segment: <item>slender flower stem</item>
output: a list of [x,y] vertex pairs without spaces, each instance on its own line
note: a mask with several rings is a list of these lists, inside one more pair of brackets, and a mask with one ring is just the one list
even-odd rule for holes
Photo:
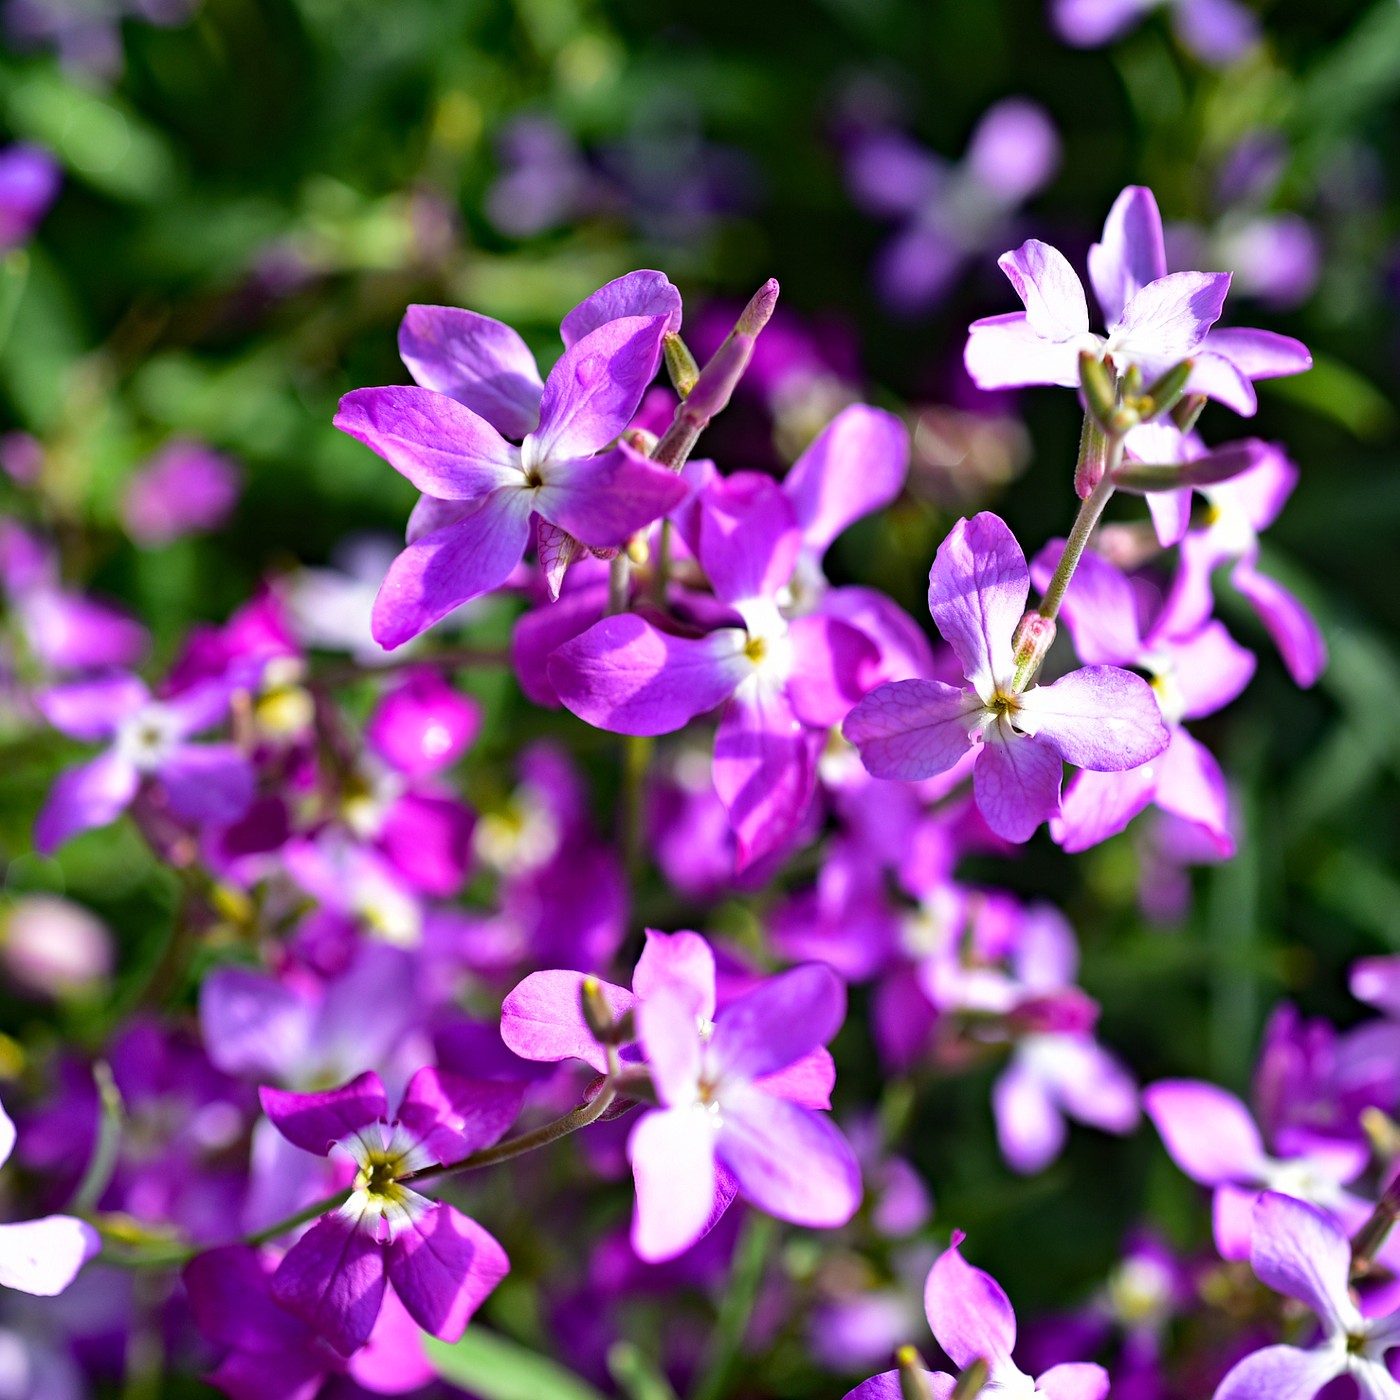
[[764,1268],[776,1239],[777,1224],[770,1216],[755,1213],[749,1218],[737,1248],[728,1287],[723,1296],[708,1359],[691,1392],[691,1400],[718,1400],[729,1392],[733,1369],[739,1357],[762,1280]]
[[629,590],[631,571],[631,560],[625,551],[621,551],[610,561],[609,578],[609,592],[607,612],[610,616],[627,611],[629,600]]
[[1121,459],[1124,441],[1120,435],[1110,435],[1107,442],[1105,471],[1087,498],[1083,500],[1058,564],[1046,589],[1038,610],[1041,616],[1051,621],[1055,619],[1078,564],[1107,503],[1115,491],[1113,474]]
[[1352,1255],[1351,1276],[1354,1281],[1366,1276],[1370,1271],[1375,1256],[1400,1218],[1400,1176],[1397,1176],[1385,1190],[1369,1218],[1357,1231],[1351,1241]]
[[83,1177],[71,1205],[74,1213],[82,1215],[94,1210],[107,1187],[117,1164],[125,1112],[122,1096],[107,1062],[99,1059],[93,1066],[93,1076],[99,1095],[100,1115],[96,1141]]

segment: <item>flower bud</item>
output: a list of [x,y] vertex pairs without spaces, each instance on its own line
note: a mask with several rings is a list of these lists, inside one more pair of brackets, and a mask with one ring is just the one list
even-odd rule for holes
[[54,895],[34,894],[17,899],[0,929],[0,954],[6,971],[22,988],[46,998],[61,999],[92,988],[110,975],[113,963],[112,936],[104,923],[83,906]]
[[1090,414],[1098,422],[1106,426],[1109,418],[1117,406],[1117,397],[1112,374],[1104,362],[1091,352],[1081,351],[1079,358],[1080,382]]
[[926,1378],[926,1366],[917,1349],[911,1345],[904,1345],[896,1352],[900,1389],[902,1400],[933,1400],[933,1393]]
[[1022,618],[1013,637],[1015,672],[1014,688],[1018,693],[1033,680],[1056,636],[1056,622],[1035,611],[1029,611]]
[[1173,410],[1181,400],[1194,365],[1193,360],[1187,359],[1168,370],[1148,388],[1142,402],[1137,405],[1144,421],[1148,421]]
[[663,348],[667,369],[673,385],[681,399],[687,398],[700,374],[698,363],[681,337],[677,334],[668,332],[663,336]]
[[614,1020],[612,1010],[602,992],[601,985],[596,977],[588,976],[583,979],[580,990],[580,1004],[584,1021],[599,1044],[606,1045],[615,1043],[616,1026]]

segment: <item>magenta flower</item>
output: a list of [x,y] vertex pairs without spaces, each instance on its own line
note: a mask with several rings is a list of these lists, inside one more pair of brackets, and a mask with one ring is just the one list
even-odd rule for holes
[[[1163,753],[1146,765],[1121,772],[1079,772],[1068,785],[1059,816],[1051,820],[1052,837],[1068,851],[1079,852],[1120,831],[1150,803],[1202,827],[1224,859],[1233,854],[1225,778],[1214,756],[1185,729],[1182,721],[1212,714],[1233,700],[1248,683],[1255,669],[1254,655],[1237,644],[1218,620],[1186,617],[1184,627],[1174,608],[1161,606],[1143,627],[1140,601],[1129,578],[1104,557],[1086,551],[1064,596],[1062,612],[1080,658],[1090,663],[1138,667],[1147,671],[1171,739]],[[1048,582],[1061,555],[1063,541],[1051,541],[1032,563],[1032,577],[1040,587]]]
[[[715,745],[714,784],[737,837],[739,869],[786,844],[796,833],[816,786],[816,760],[827,729],[841,720],[866,689],[880,658],[874,643],[849,623],[817,610],[788,622],[778,600],[791,585],[804,542],[794,505],[774,480],[751,472],[713,481],[699,499],[698,555],[717,596],[728,607],[719,626],[698,637],[628,613],[605,618],[554,652],[547,669],[555,690],[568,709],[595,726],[626,734],[653,735],[674,731],[707,711],[723,705]],[[814,490],[809,501],[802,497],[815,533],[822,521],[840,519],[836,506]]]
[[[35,1295],[52,1296],[61,1293],[73,1280],[85,1262],[99,1252],[101,1242],[96,1230],[84,1221],[69,1216],[55,1215],[39,1219],[0,1225],[0,1286]],[[0,1105],[0,1167],[9,1159],[16,1141],[15,1125]]]
[[845,1015],[845,993],[840,979],[826,967],[810,964],[773,977],[719,1011],[708,1035],[698,1026],[692,1000],[675,985],[661,985],[636,1008],[639,1037],[649,1063],[661,1108],[646,1113],[633,1130],[628,1145],[638,1195],[631,1240],[639,1257],[653,1262],[678,1256],[708,1230],[716,1213],[716,1196],[726,1175],[748,1201],[778,1218],[813,1227],[836,1227],[850,1219],[862,1200],[860,1169],[848,1144],[828,1118],[765,1089],[761,1080],[802,1060],[834,1035]]
[[[1016,1344],[1016,1316],[1002,1287],[988,1273],[967,1264],[959,1252],[966,1235],[955,1229],[949,1248],[936,1260],[927,1278],[924,1297],[926,1314],[935,1339],[959,1369],[980,1360],[988,1366],[987,1382],[980,1394],[1004,1394],[1019,1400],[1042,1394],[1052,1400],[1101,1400],[1109,1391],[1109,1376],[1102,1367],[1092,1363],[1061,1363],[1034,1378],[1021,1371],[1010,1356]],[[899,1400],[902,1394],[898,1371],[890,1371],[866,1381],[848,1393],[844,1400]],[[940,1372],[923,1373],[936,1400],[948,1400],[957,1384],[954,1376]]]
[[1270,1192],[1261,1196],[1253,1211],[1254,1222],[1249,1257],[1255,1273],[1266,1286],[1308,1305],[1321,1323],[1322,1337],[1310,1348],[1276,1344],[1251,1353],[1231,1369],[1214,1393],[1214,1400],[1309,1400],[1336,1378],[1349,1375],[1365,1400],[1400,1400],[1400,1387],[1387,1366],[1386,1354],[1400,1345],[1400,1312],[1377,1317],[1364,1316],[1348,1288],[1353,1253],[1347,1236],[1322,1212],[1289,1196]]
[[155,701],[142,681],[131,674],[117,673],[104,678],[52,687],[36,697],[42,713],[57,730],[84,741],[113,740],[112,746],[97,758],[61,773],[34,825],[35,848],[47,854],[76,833],[108,824],[131,804],[144,780],[159,782],[172,813],[191,822],[223,824],[236,820],[247,810],[254,793],[254,772],[244,755],[233,744],[194,744],[190,737],[223,721],[229,706],[229,687],[217,682],[198,684],[166,700]]
[[972,324],[965,354],[967,371],[982,390],[1046,384],[1076,387],[1080,383],[1079,354],[1086,351],[1110,362],[1120,375],[1135,365],[1148,383],[1187,358],[1195,361],[1187,389],[1213,397],[1247,417],[1258,407],[1251,381],[1301,372],[1311,366],[1311,356],[1299,341],[1260,329],[1212,329],[1220,315],[1231,278],[1228,273],[1167,272],[1160,214],[1150,189],[1130,186],[1119,195],[1106,221],[1102,241],[1089,251],[1090,279],[1109,330],[1106,337],[1091,332],[1083,285],[1062,253],[1037,239],[998,259],[1027,310],[986,318]]
[[28,144],[15,144],[0,152],[0,254],[28,241],[56,196],[61,180],[61,169],[57,161],[44,149]]
[[374,639],[391,649],[416,636],[459,605],[503,584],[524,556],[532,517],[590,547],[614,547],[680,503],[688,491],[677,477],[617,440],[630,421],[660,362],[662,336],[679,323],[679,295],[660,273],[637,272],[608,285],[567,315],[561,327],[566,350],[542,385],[525,342],[510,327],[470,311],[443,307],[410,306],[400,332],[400,352],[419,385],[361,389],[344,396],[334,424],[381,455],[424,493],[409,522],[409,545],[394,561],[375,601]]
[[479,1305],[510,1269],[503,1249],[487,1231],[450,1205],[424,1197],[405,1178],[429,1165],[450,1163],[497,1141],[513,1122],[520,1108],[520,1086],[474,1080],[426,1067],[411,1079],[394,1120],[389,1122],[384,1086],[371,1071],[336,1090],[301,1095],[264,1087],[260,1092],[264,1109],[284,1137],[307,1152],[348,1158],[356,1170],[351,1196],[339,1210],[317,1222],[285,1255],[272,1281],[273,1298],[347,1356],[368,1341],[389,1282],[414,1321],[431,1334],[455,1341]]
[[169,442],[129,480],[122,507],[123,521],[130,536],[147,549],[161,546],[188,534],[217,529],[227,519],[238,499],[241,482],[239,470],[231,461],[199,442],[179,439]]
[[858,704],[845,721],[844,732],[874,777],[912,781],[950,770],[972,747],[979,745],[973,776],[976,803],[990,829],[1008,841],[1026,841],[1042,821],[1058,813],[1062,762],[1098,771],[1120,771],[1138,766],[1161,753],[1169,739],[1150,687],[1138,676],[1113,666],[1090,666],[1068,674],[1052,684],[1015,691],[1012,637],[1027,605],[1030,578],[1024,555],[1007,526],[995,515],[984,513],[959,521],[941,545],[930,573],[929,604],[934,621],[960,661],[967,682],[961,687],[927,679],[883,684]]

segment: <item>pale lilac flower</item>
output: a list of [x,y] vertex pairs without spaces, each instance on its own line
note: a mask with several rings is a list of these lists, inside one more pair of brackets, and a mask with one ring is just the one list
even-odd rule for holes
[[1242,1259],[1249,1256],[1253,1210],[1261,1192],[1282,1193],[1320,1208],[1347,1230],[1357,1229],[1371,1213],[1371,1205],[1346,1187],[1366,1169],[1371,1148],[1363,1139],[1302,1132],[1289,1133],[1276,1144],[1279,1155],[1270,1155],[1249,1110],[1234,1094],[1205,1081],[1161,1080],[1142,1091],[1143,1106],[1176,1164],[1189,1178],[1214,1189],[1214,1231],[1217,1248],[1226,1259]]
[[1161,217],[1151,190],[1131,185],[1119,195],[1106,221],[1101,242],[1089,250],[1089,276],[1109,331],[1106,337],[1091,332],[1084,287],[1063,254],[1039,240],[1030,240],[998,261],[1024,303],[1026,311],[985,318],[972,324],[964,356],[968,372],[981,389],[1047,384],[1075,387],[1080,383],[1079,355],[1084,351],[1111,362],[1118,375],[1136,366],[1148,383],[1188,358],[1194,362],[1187,389],[1216,399],[1247,417],[1257,409],[1253,380],[1298,373],[1311,367],[1311,356],[1300,342],[1265,330],[1215,328],[1230,282],[1230,273],[1167,272]]
[[123,520],[129,534],[140,546],[155,548],[192,533],[213,531],[224,523],[237,501],[241,483],[239,471],[230,460],[197,441],[178,439],[168,443],[128,481],[122,508]]
[[[935,1339],[959,1369],[981,1360],[988,1368],[987,1382],[979,1394],[1005,1396],[1010,1400],[1027,1400],[1041,1394],[1051,1400],[1103,1400],[1109,1390],[1109,1376],[1102,1367],[1092,1363],[1061,1363],[1033,1378],[1021,1370],[1011,1358],[1017,1335],[1016,1316],[1002,1287],[988,1273],[967,1264],[959,1251],[966,1235],[955,1229],[949,1248],[935,1262],[927,1278],[924,1297],[926,1314]],[[901,1400],[899,1372],[891,1371],[872,1378],[848,1393],[844,1400]],[[954,1376],[940,1372],[922,1373],[936,1400],[948,1400],[957,1382]]]
[[87,907],[55,895],[36,893],[18,897],[0,919],[0,961],[6,973],[25,990],[42,997],[63,998],[96,991],[110,975],[115,961],[111,929]]
[[845,1015],[844,987],[834,973],[818,964],[775,975],[718,1012],[708,1033],[698,1024],[692,999],[674,983],[663,984],[637,1006],[637,1026],[661,1107],[645,1114],[632,1131],[628,1147],[638,1194],[632,1245],[644,1260],[663,1260],[681,1253],[705,1233],[722,1207],[721,1187],[726,1176],[745,1199],[769,1213],[798,1224],[827,1228],[846,1224],[861,1202],[860,1169],[848,1144],[827,1117],[768,1090],[762,1080],[803,1060],[835,1034]]
[[497,1241],[477,1223],[444,1202],[428,1199],[411,1185],[411,1174],[433,1164],[454,1162],[497,1141],[513,1122],[520,1108],[521,1088],[424,1068],[411,1079],[395,1118],[390,1122],[384,1087],[371,1071],[338,1089],[311,1095],[265,1088],[260,1092],[265,1112],[287,1139],[309,1153],[347,1158],[356,1168],[351,1196],[335,1213],[324,1217],[299,1239],[279,1265],[271,1286],[275,1300],[347,1356],[370,1339],[388,1283],[418,1325],[435,1336],[455,1341],[478,1306],[508,1272],[509,1262]]
[[1254,14],[1238,0],[1052,0],[1052,18],[1060,38],[1077,47],[1095,47],[1112,42],[1128,32],[1151,10],[1165,6],[1170,11],[1173,28],[1180,43],[1202,63],[1215,68],[1227,67],[1242,57],[1256,42],[1259,24]]
[[[53,1215],[44,1218],[0,1225],[0,1286],[35,1295],[50,1296],[60,1293],[71,1283],[86,1261],[99,1251],[101,1242],[96,1230],[84,1221],[69,1216]],[[0,1105],[0,1167],[7,1162],[15,1146],[16,1129],[4,1108]]]
[[1007,526],[993,514],[958,521],[939,549],[930,573],[929,604],[935,623],[958,657],[966,680],[962,687],[929,680],[908,680],[882,685],[847,716],[843,731],[875,777],[916,780],[942,773],[978,745],[973,781],[978,808],[993,831],[1009,841],[1023,841],[1058,810],[1062,762],[1105,772],[1132,768],[1157,756],[1169,740],[1150,688],[1139,676],[1112,666],[1092,666],[1070,673],[1052,684],[1015,691],[1012,637],[1025,611],[1030,579],[1024,556]]
[[520,562],[529,541],[532,515],[588,547],[615,547],[681,502],[688,490],[676,476],[619,441],[660,363],[662,335],[679,325],[679,295],[660,273],[638,272],[604,287],[566,316],[560,329],[567,347],[543,385],[525,341],[504,324],[469,311],[446,307],[410,306],[400,331],[400,353],[419,385],[355,390],[342,399],[335,426],[377,451],[424,493],[409,522],[409,545],[393,562],[375,603],[373,627],[376,640],[389,649],[409,641],[462,603],[502,585]]
[[1400,1386],[1389,1370],[1385,1355],[1400,1344],[1400,1312],[1378,1317],[1364,1317],[1348,1288],[1352,1256],[1349,1239],[1326,1214],[1292,1197],[1267,1191],[1254,1206],[1250,1261],[1256,1275],[1269,1287],[1309,1306],[1322,1326],[1322,1337],[1309,1349],[1280,1344],[1255,1351],[1231,1369],[1214,1393],[1214,1400],[1309,1400],[1336,1378],[1348,1374],[1365,1400],[1400,1400]]
[[246,811],[254,795],[254,775],[248,760],[234,744],[191,744],[190,737],[221,723],[227,714],[231,688],[219,682],[202,683],[166,700],[155,700],[136,676],[119,672],[105,678],[51,687],[36,698],[42,713],[54,727],[73,738],[90,742],[111,739],[113,745],[95,759],[61,773],[35,823],[35,848],[47,854],[76,833],[111,823],[133,802],[144,780],[158,782],[172,813],[191,822],[220,824],[234,821]]

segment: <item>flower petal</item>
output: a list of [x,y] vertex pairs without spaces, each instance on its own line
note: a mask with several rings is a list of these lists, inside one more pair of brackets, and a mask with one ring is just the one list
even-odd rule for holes
[[1283,1344],[1263,1348],[1248,1355],[1227,1373],[1214,1393],[1212,1400],[1312,1400],[1327,1383],[1346,1369],[1344,1353],[1327,1350],[1305,1350]]
[[715,1149],[720,1161],[732,1172],[744,1197],[768,1213],[797,1224],[830,1229],[845,1224],[859,1207],[862,1196],[861,1174],[853,1152],[829,1116],[796,1105],[754,1087],[723,1090],[720,1105],[720,1129]]
[[150,700],[149,690],[137,676],[123,673],[49,687],[36,692],[35,703],[50,725],[72,738],[92,742],[113,737],[123,720],[137,711]]
[[98,1253],[102,1243],[95,1229],[87,1223],[72,1217],[57,1215],[0,1226],[0,1285],[38,1296],[55,1296],[67,1288],[87,1260]]
[[226,825],[236,821],[246,813],[255,795],[256,779],[250,762],[240,749],[232,744],[183,744],[173,750],[162,763],[156,774],[164,788],[171,808],[178,815],[194,822]]
[[1182,272],[1165,275],[1147,284],[1127,301],[1120,319],[1110,327],[1108,353],[1113,356],[1120,372],[1135,363],[1149,381],[1196,353],[1221,311],[1232,277],[1227,273]]
[[668,317],[632,317],[610,321],[589,332],[565,351],[546,379],[541,400],[539,428],[527,440],[524,450],[527,456],[533,451],[535,461],[556,461],[586,457],[609,445],[627,427],[656,371]]
[[[1127,666],[1139,663],[1143,649],[1138,618],[1138,602],[1131,583],[1121,569],[1090,549],[1082,554],[1063,598],[1060,616],[1069,630],[1079,659],[1089,665]],[[1030,574],[1037,589],[1043,594],[1062,556],[1064,540],[1049,541],[1031,561]]]
[[1166,752],[1152,763],[1159,772],[1154,800],[1160,808],[1204,828],[1224,860],[1234,855],[1235,841],[1231,831],[1228,792],[1224,775],[1214,755],[1183,729],[1172,730],[1172,741]]
[[902,420],[888,412],[855,403],[838,414],[807,447],[785,477],[781,488],[791,501],[807,548],[819,556],[851,523],[889,504],[901,491],[907,474],[910,449],[909,433]]
[[347,1084],[332,1090],[307,1094],[295,1093],[264,1086],[258,1091],[263,1109],[282,1135],[295,1145],[308,1152],[323,1156],[327,1155],[331,1146],[369,1125],[387,1117],[387,1103],[383,1085],[377,1074],[369,1070]]
[[1013,669],[1012,636],[1026,609],[1030,577],[1024,554],[1009,528],[995,514],[986,512],[958,521],[940,546],[929,576],[929,609],[936,626],[958,657],[968,682],[984,700],[990,700],[997,687],[1009,685]]
[[1313,685],[1326,667],[1328,654],[1326,642],[1316,622],[1294,595],[1275,580],[1258,572],[1250,561],[1244,560],[1231,571],[1231,581],[1252,605],[1278,648],[1280,655],[1296,684],[1305,687]]
[[59,774],[35,822],[33,839],[36,851],[47,855],[73,835],[110,824],[125,810],[136,794],[141,779],[137,769],[114,750]]
[[943,773],[956,764],[970,748],[986,714],[983,704],[971,690],[956,688],[937,681],[905,680],[884,684],[863,699],[847,717],[842,727],[846,740],[856,746],[866,769],[877,778],[917,781]]
[[514,329],[496,320],[462,308],[414,304],[407,308],[398,333],[399,354],[418,385],[446,395],[481,417],[503,437],[519,440],[537,426],[542,385],[532,352]]
[[371,1232],[338,1212],[320,1219],[286,1254],[273,1277],[271,1288],[275,1300],[324,1339],[341,1354],[348,1356],[366,1342],[377,1319],[386,1284],[384,1251]]
[[1062,1150],[1067,1133],[1063,1116],[1039,1079],[1022,1064],[1014,1061],[993,1084],[992,1100],[998,1143],[1003,1156],[1013,1170],[1023,1174],[1037,1173],[1053,1162]]
[[593,726],[619,733],[652,735],[671,732],[725,701],[754,668],[744,653],[746,634],[738,628],[722,628],[702,638],[681,637],[660,630],[633,613],[607,617],[556,650],[548,664],[548,676],[564,706]]
[[1250,1180],[1259,1174],[1266,1161],[1259,1131],[1244,1104],[1230,1092],[1203,1081],[1162,1080],[1145,1088],[1141,1101],[1177,1166],[1191,1179],[1209,1186]]
[[686,999],[696,1017],[706,1021],[714,1020],[716,1001],[716,971],[714,953],[709,943],[697,933],[686,931],[669,934],[646,928],[644,945],[633,974],[632,985],[637,997],[651,997],[663,986],[669,986]]
[[714,1205],[716,1181],[713,1117],[698,1104],[682,1108],[645,1113],[629,1137],[628,1150],[636,1187],[636,1205],[631,1234],[632,1246],[640,1258],[653,1263],[676,1257],[703,1235]]
[[682,307],[680,294],[663,272],[652,270],[637,270],[615,279],[587,297],[563,317],[560,330],[565,347],[570,347],[597,328],[614,321],[630,317],[665,317],[664,332],[679,333],[682,322]]
[[1036,1392],[1053,1400],[1102,1400],[1109,1394],[1110,1376],[1102,1366],[1092,1363],[1063,1363],[1052,1367],[1036,1378]]
[[1027,321],[1034,332],[1046,340],[1063,342],[1089,331],[1088,309],[1083,286],[1067,259],[1055,247],[1031,238],[1016,250],[1002,255],[997,261],[1025,305]]
[[1352,1251],[1346,1234],[1323,1211],[1291,1196],[1271,1191],[1262,1194],[1255,1206],[1250,1260],[1255,1273],[1267,1286],[1307,1304],[1324,1323],[1330,1336],[1347,1333],[1360,1318],[1347,1290]]
[[[582,1017],[581,990],[585,975],[573,971],[549,970],[529,974],[504,1000],[501,1011],[500,1036],[508,1048],[523,1059],[551,1063],[577,1057],[601,1073],[607,1069],[606,1053]],[[615,1016],[621,1016],[633,1006],[636,998],[629,991],[600,979],[598,988]]]
[[1310,369],[1313,363],[1311,354],[1299,340],[1273,332],[1248,328],[1225,327],[1211,330],[1203,347],[1208,352],[1227,360],[1247,379],[1254,380],[1298,374]]
[[1007,841],[1020,843],[1029,839],[1041,823],[1058,813],[1062,765],[1061,756],[1052,747],[1025,736],[1014,735],[1006,740],[995,726],[990,729],[974,766],[974,795],[978,809],[992,831]]
[[544,469],[545,484],[535,493],[535,508],[542,517],[590,547],[608,547],[624,544],[629,537],[680,505],[691,492],[680,476],[648,460],[624,442],[596,457],[550,462]]
[[444,500],[473,500],[508,484],[521,484],[519,453],[486,420],[445,394],[413,386],[389,386],[354,390],[342,398],[333,425],[368,446],[428,496]]
[[749,471],[713,481],[698,497],[699,528],[698,555],[718,597],[731,604],[751,599],[769,599],[789,580],[795,568],[802,541],[793,507],[782,488],[770,477]]
[[464,517],[416,540],[394,559],[375,600],[372,618],[373,638],[390,650],[412,639],[462,604],[501,585],[519,563],[529,539],[531,493],[511,486],[488,494]]
[[427,1332],[448,1342],[458,1339],[477,1308],[509,1272],[509,1261],[502,1247],[488,1231],[447,1203],[437,1202],[420,1218],[412,1220],[386,1248],[388,1278],[407,1312]]
[[881,659],[875,644],[847,622],[818,613],[796,618],[788,628],[793,650],[793,667],[787,682],[788,697],[796,714],[806,724],[822,728],[839,724],[866,693]]
[[825,964],[810,963],[769,978],[718,1012],[709,1052],[721,1075],[753,1080],[791,1065],[834,1037],[844,1020],[846,1008],[845,988],[840,978]]
[[664,984],[635,1006],[638,1038],[650,1066],[653,1082],[661,1102],[669,1108],[683,1109],[698,1102],[703,1052],[698,1025],[688,997],[682,989]]
[[1146,285],[1168,273],[1161,216],[1152,190],[1142,186],[1129,186],[1118,195],[1106,219],[1101,242],[1093,245],[1088,254],[1089,276],[1106,325],[1112,325],[1120,319],[1129,300]]
[[1051,685],[1033,687],[1021,696],[1016,725],[1075,766],[1101,771],[1121,771],[1139,766],[1163,752],[1170,740],[1156,699],[1148,683],[1133,673],[1111,666],[1091,666],[1069,673]]
[[440,1163],[450,1163],[497,1142],[516,1120],[522,1105],[524,1086],[516,1082],[473,1079],[434,1066],[419,1069],[409,1082],[396,1116],[398,1122]]
[[1041,385],[1077,387],[1080,381],[1079,353],[1096,342],[1090,341],[1053,341],[1042,338],[1031,326],[1025,313],[1009,313],[976,321],[969,327],[969,336],[964,352],[964,366],[975,385],[984,390]]
[[1120,831],[1153,800],[1159,781],[1160,763],[1150,762],[1136,768],[1112,773],[1081,770],[1072,777],[1062,797],[1059,815],[1051,819],[1050,829],[1053,840],[1069,853],[1077,853],[1088,849]]
[[977,1359],[985,1361],[993,1374],[1010,1364],[1010,1355],[1016,1340],[1016,1319],[1008,1298],[998,1282],[985,1272],[967,1264],[960,1252],[963,1233],[955,1230],[952,1245],[934,1263],[927,1278],[924,1297],[926,1313],[936,1339],[956,1365],[964,1368]]

